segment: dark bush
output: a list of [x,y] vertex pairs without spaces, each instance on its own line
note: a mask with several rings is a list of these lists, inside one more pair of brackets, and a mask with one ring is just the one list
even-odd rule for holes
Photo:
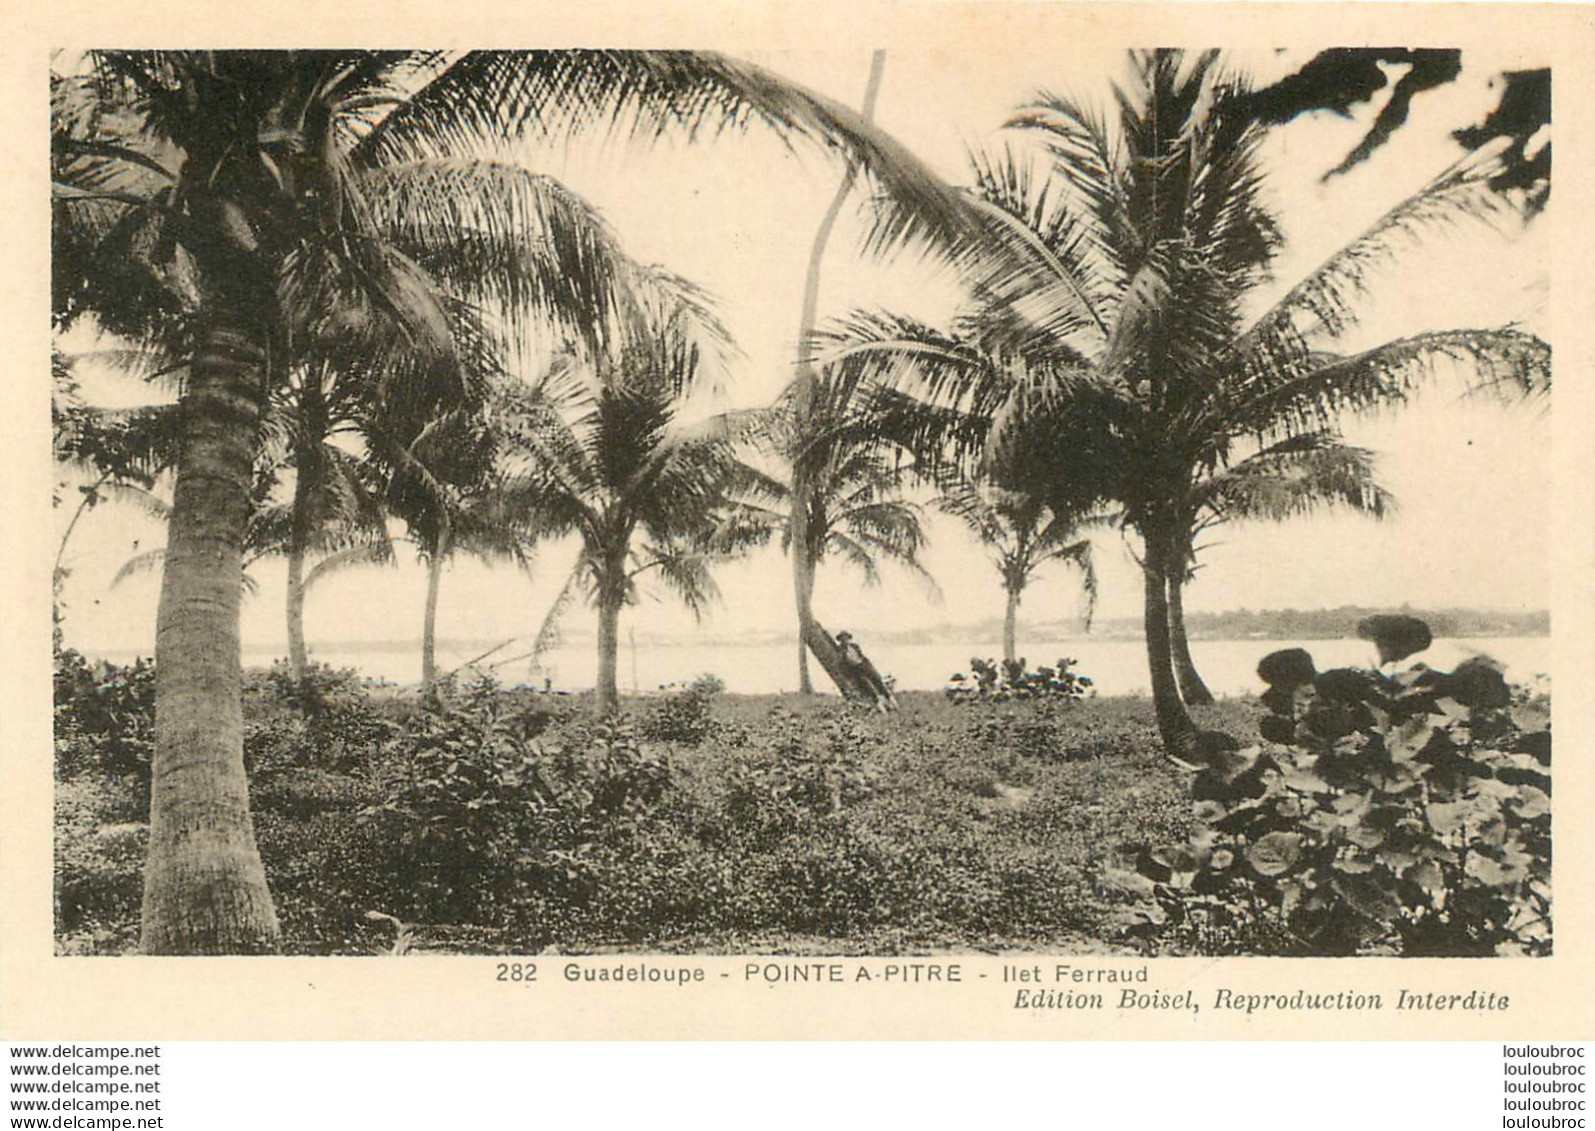
[[653,706],[643,720],[640,730],[645,739],[660,742],[672,742],[688,746],[698,746],[714,732],[713,700],[724,690],[724,682],[712,675],[705,674],[698,677],[685,687],[671,692]]
[[354,671],[313,664],[301,679],[293,679],[286,662],[280,661],[267,671],[246,681],[246,704],[259,701],[261,710],[246,713],[246,767],[252,775],[267,775],[304,767],[345,772],[366,767],[394,728],[378,711]]
[[1257,676],[1273,690],[1289,691],[1312,682],[1316,674],[1313,659],[1306,650],[1299,648],[1290,648],[1269,653],[1258,663]]
[[618,845],[627,844],[670,785],[670,765],[660,754],[638,745],[625,722],[606,721],[551,737],[532,737],[537,723],[505,709],[494,686],[477,686],[413,718],[390,748],[391,774],[382,802],[366,810],[364,817],[391,834],[391,867],[408,915],[425,922],[519,923],[549,933],[581,915],[615,878],[604,865]]
[[140,658],[125,667],[103,661],[91,662],[74,650],[66,649],[56,652],[54,680],[54,724],[57,737],[57,774],[69,777],[86,772],[135,777],[146,801],[154,739],[155,674],[153,662]]
[[1193,779],[1191,790],[1199,831],[1188,841],[1146,851],[1137,869],[1152,885],[1132,933],[1148,941],[1219,952],[1227,946],[1321,955],[1384,951],[1413,956],[1540,955],[1551,951],[1549,715],[1543,702],[1525,693],[1511,693],[1496,666],[1481,658],[1447,674],[1420,667],[1391,676],[1329,673],[1272,706],[1262,725],[1266,742],[1213,761]]
[[1432,634],[1429,625],[1419,618],[1403,614],[1376,614],[1364,618],[1357,623],[1358,637],[1375,642],[1381,664],[1396,662],[1425,649],[1432,643]]

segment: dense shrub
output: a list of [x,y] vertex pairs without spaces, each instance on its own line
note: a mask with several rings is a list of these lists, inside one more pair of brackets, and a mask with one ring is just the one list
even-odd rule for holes
[[153,662],[141,658],[126,666],[101,661],[91,662],[71,648],[56,652],[54,678],[54,724],[56,735],[57,774],[68,777],[87,772],[134,777],[146,800],[153,749],[155,679]]
[[54,678],[55,786],[54,902],[58,949],[63,953],[123,953],[136,947],[149,804],[150,774],[154,729],[154,665],[141,659],[128,666],[89,661],[71,648],[56,652]]
[[[345,697],[381,724],[343,743],[347,755],[321,750],[305,703],[267,676],[255,678],[244,700],[255,827],[289,953],[387,953],[396,929],[370,911],[400,919],[409,948],[511,952],[616,947],[742,951],[780,949],[889,953],[935,948],[1068,946],[1105,937],[1115,910],[1145,895],[1123,889],[1121,873],[1143,849],[1189,837],[1191,804],[1157,752],[1155,724],[1145,701],[1095,700],[1082,710],[1061,699],[1011,699],[977,711],[935,695],[906,694],[894,716],[860,713],[832,700],[713,696],[699,742],[638,738],[649,725],[604,720],[580,700],[483,684],[438,696],[374,695],[353,681],[324,689],[335,714]],[[61,794],[58,875],[62,951],[116,953],[135,945],[143,831],[127,779],[94,769]],[[1253,725],[1256,706],[1229,702],[1213,709],[1213,721],[1238,732]],[[1142,841],[1125,856],[1115,847],[1131,837]],[[1264,937],[1252,949],[1281,949]],[[1185,945],[1164,934],[1156,946]]]
[[246,680],[245,702],[259,701],[261,710],[246,713],[245,751],[246,769],[257,778],[305,767],[336,771],[348,771],[368,766],[383,741],[392,733],[392,724],[376,709],[355,671],[312,664],[303,677],[295,680],[285,662],[279,661],[269,670]]
[[485,683],[414,717],[394,740],[383,800],[363,814],[390,834],[392,870],[409,914],[426,921],[522,924],[548,931],[596,898],[613,877],[604,867],[605,849],[624,843],[669,786],[669,763],[655,751],[638,745],[624,721],[601,721],[590,727],[574,727],[554,741],[535,737],[536,721],[506,709],[495,687]]
[[876,790],[878,774],[868,753],[880,743],[851,712],[833,708],[825,712],[817,729],[778,704],[769,714],[768,727],[770,735],[762,751],[741,751],[729,767],[725,811],[730,820],[755,837],[767,839],[773,834],[788,834],[810,826],[815,818],[832,816],[868,797]]
[[1412,955],[1452,956],[1550,953],[1550,730],[1548,704],[1542,697],[1511,689],[1496,666],[1481,657],[1446,673],[1419,666],[1395,675],[1347,668],[1317,673],[1305,651],[1267,657],[1259,671],[1270,680],[1262,745],[1221,753],[1193,779],[1190,791],[1199,831],[1187,841],[1146,850],[1137,863],[1147,898],[1132,932],[1151,942],[1211,951],[1348,954],[1372,950]]
[[699,676],[684,687],[670,692],[652,708],[644,718],[640,729],[644,738],[654,741],[696,746],[710,736],[714,727],[712,708],[714,699],[725,690],[724,682],[710,673]]

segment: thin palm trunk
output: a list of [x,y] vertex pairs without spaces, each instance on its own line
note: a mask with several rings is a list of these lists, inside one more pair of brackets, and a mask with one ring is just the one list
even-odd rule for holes
[[297,682],[304,679],[308,669],[308,655],[304,631],[304,610],[305,600],[304,571],[306,555],[302,547],[290,547],[287,565],[287,588],[286,609],[288,644],[288,658],[291,677]]
[[1016,639],[1017,615],[1020,602],[1020,592],[1017,588],[1005,587],[1007,596],[1003,632],[1003,658],[1006,663],[1016,662],[1017,654]]
[[[812,607],[812,600],[815,577],[814,565],[806,553],[793,553],[794,563],[803,562],[800,568],[795,563],[794,582],[797,598],[799,626],[798,647],[799,692],[804,695],[813,695],[813,688],[810,674],[808,640],[812,634],[815,622]],[[800,531],[794,522],[794,536],[801,532],[806,535],[806,528]]]
[[287,572],[286,616],[290,674],[295,681],[304,680],[308,667],[308,656],[304,628],[304,612],[305,598],[304,575],[310,537],[310,500],[313,483],[309,456],[301,455],[296,470],[295,489],[290,520]]
[[603,714],[614,713],[618,708],[618,623],[623,601],[623,587],[606,585],[599,597],[598,655],[598,670],[596,684],[597,708]]
[[251,822],[243,748],[240,618],[243,543],[258,422],[263,350],[248,334],[215,326],[209,330],[193,363],[183,405],[182,449],[171,512],[157,622],[156,655],[156,737],[152,773],[149,845],[143,897],[141,950],[149,954],[240,954],[276,952],[281,936]]
[[447,535],[440,537],[437,549],[428,556],[428,577],[423,626],[422,651],[422,689],[431,689],[437,680],[436,653],[436,621],[443,568],[447,550]]
[[[799,420],[807,419],[812,401],[815,377],[811,351],[817,322],[821,267],[826,249],[840,211],[856,183],[857,165],[850,165],[821,221],[812,246],[806,275],[799,331],[799,356],[794,410]],[[814,694],[808,664],[809,642],[815,631],[812,603],[815,563],[808,558],[810,486],[801,471],[803,453],[794,453],[789,538],[799,626],[799,693],[806,695]],[[884,71],[885,50],[874,51],[861,109],[862,120],[871,123]]]
[[1164,563],[1168,557],[1166,533],[1149,523],[1142,531],[1145,547],[1143,570],[1145,596],[1144,627],[1154,708],[1161,738],[1167,753],[1175,758],[1190,761],[1194,755],[1197,730],[1181,698],[1172,660],[1168,594]]
[[1213,704],[1214,698],[1196,668],[1190,652],[1183,613],[1183,579],[1176,568],[1168,577],[1168,615],[1171,643],[1171,656],[1181,697],[1188,706],[1203,706]]

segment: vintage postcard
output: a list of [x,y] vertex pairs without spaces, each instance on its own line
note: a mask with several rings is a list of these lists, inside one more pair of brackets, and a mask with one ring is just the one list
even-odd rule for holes
[[1595,974],[1589,798],[1595,517],[1589,381],[1589,11],[1570,5],[909,3],[446,6],[18,12],[7,56],[8,188],[4,761],[0,761],[0,1026],[27,1039],[980,1038],[1009,1039],[1588,1039]]

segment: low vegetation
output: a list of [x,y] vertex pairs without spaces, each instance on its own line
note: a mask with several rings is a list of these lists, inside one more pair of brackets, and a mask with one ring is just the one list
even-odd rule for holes
[[[830,699],[725,696],[711,678],[631,707],[607,722],[585,700],[476,684],[425,706],[417,697],[367,691],[345,673],[317,671],[304,683],[279,670],[257,675],[246,692],[246,748],[258,836],[290,952],[365,954],[389,949],[395,928],[372,911],[409,924],[418,949],[501,951],[628,949],[892,951],[933,948],[1104,948],[1121,896],[1100,881],[1146,843],[1189,833],[1181,782],[1163,767],[1148,704],[1135,700],[997,702],[954,706],[935,693],[905,694],[894,717],[858,712]],[[136,947],[149,759],[113,740],[100,700],[120,701],[130,670],[90,665],[68,652],[62,662],[81,677],[58,712],[57,926],[62,953],[121,953]],[[1215,720],[1236,730],[1250,726],[1255,707],[1228,703]]]
[[[728,695],[708,676],[606,718],[588,700],[478,683],[430,698],[366,688],[348,672],[257,673],[246,690],[246,751],[258,837],[290,953],[641,951],[890,953],[944,949],[1231,953],[1543,953],[1549,951],[1549,737],[1545,699],[1511,689],[1487,666],[1442,673],[1312,672],[1297,653],[1261,701],[1228,701],[1199,713],[1205,726],[1238,737],[1264,732],[1268,742],[1222,753],[1193,779],[1162,756],[1150,701],[1031,691],[1002,697],[905,693],[895,716],[861,712],[831,699]],[[65,651],[57,684],[57,930],[61,953],[123,953],[135,950],[148,801],[150,668],[92,665]],[[1049,679],[1082,680],[1061,663]]]

